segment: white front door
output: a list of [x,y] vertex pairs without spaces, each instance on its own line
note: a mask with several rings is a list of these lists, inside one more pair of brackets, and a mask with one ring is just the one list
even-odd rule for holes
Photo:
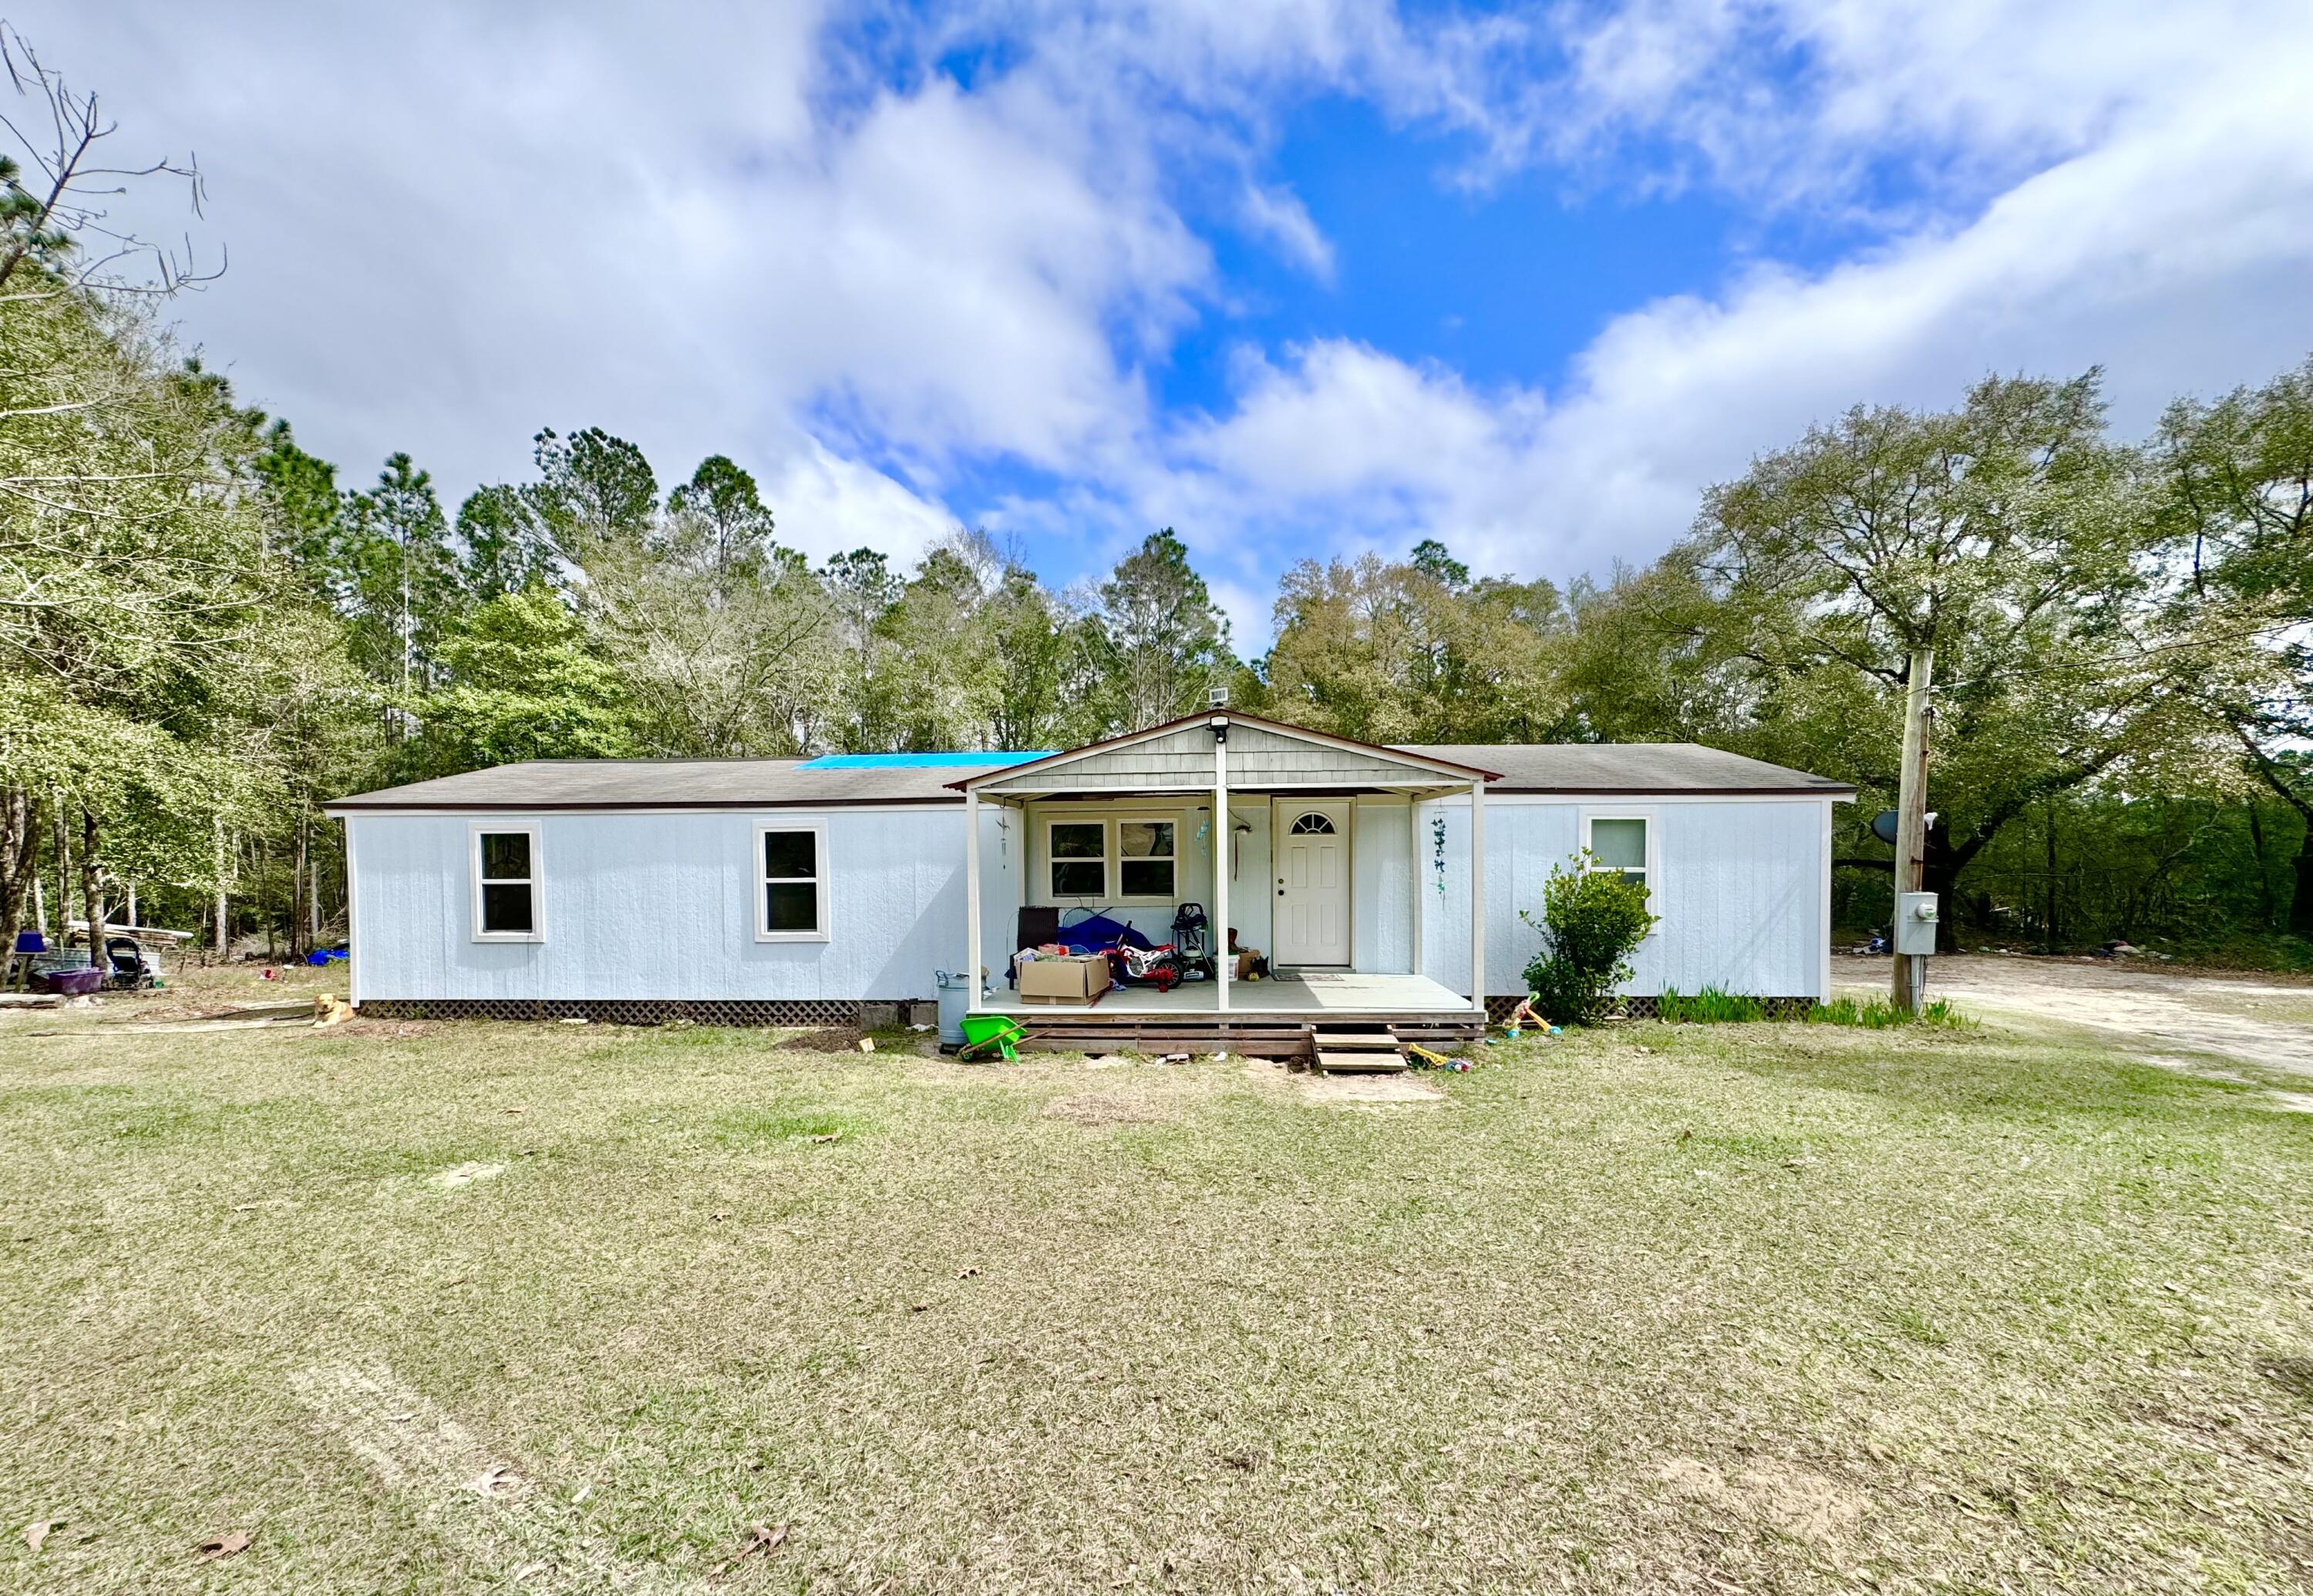
[[1347,966],[1350,961],[1350,803],[1345,800],[1288,801],[1280,798],[1275,807],[1277,877],[1272,962],[1280,966]]

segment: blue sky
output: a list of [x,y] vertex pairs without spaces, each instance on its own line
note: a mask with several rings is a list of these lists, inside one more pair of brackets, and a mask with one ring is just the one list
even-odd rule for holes
[[1561,0],[1529,7],[1277,0],[620,8],[413,4],[385,13],[236,4],[44,4],[13,16],[49,59],[107,98],[127,156],[198,151],[213,201],[197,223],[147,195],[128,217],[232,252],[224,278],[174,306],[184,337],[359,482],[390,450],[410,449],[453,500],[479,483],[522,476],[534,430],[599,425],[641,443],[668,481],[710,451],[732,454],[762,480],[786,538],[815,556],[866,543],[910,559],[956,525],[986,525],[1059,586],[1095,577],[1149,529],[1176,526],[1255,650],[1283,568],[1438,537],[1481,569],[1561,578],[1650,559],[1686,527],[1700,489],[1854,402],[1948,403],[1984,372],[2106,370],[2117,425],[2141,431],[2168,396],[2264,379],[2313,347],[2313,148],[2301,126],[2313,48],[2295,0],[2135,6],[2127,0]]

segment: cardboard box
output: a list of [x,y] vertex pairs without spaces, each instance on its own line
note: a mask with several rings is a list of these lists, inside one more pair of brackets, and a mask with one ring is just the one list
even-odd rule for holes
[[1258,949],[1241,949],[1236,952],[1233,979],[1238,982],[1247,981],[1251,976],[1253,967],[1262,957]]
[[1020,965],[1017,972],[1018,993],[1024,1003],[1091,1005],[1108,991],[1112,981],[1111,965],[1104,956],[1039,958]]

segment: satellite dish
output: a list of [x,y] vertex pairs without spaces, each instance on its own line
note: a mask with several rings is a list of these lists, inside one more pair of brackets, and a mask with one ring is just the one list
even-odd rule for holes
[[[1869,829],[1874,836],[1891,846],[1895,845],[1898,837],[1898,811],[1892,809],[1878,811],[1870,823]],[[1931,831],[1939,816],[1938,812],[1929,810],[1923,816],[1924,827]]]

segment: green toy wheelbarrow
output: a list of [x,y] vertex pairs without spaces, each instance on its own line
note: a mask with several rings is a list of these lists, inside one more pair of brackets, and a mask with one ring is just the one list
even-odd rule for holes
[[1017,1022],[1008,1017],[991,1015],[966,1016],[962,1022],[965,1040],[956,1055],[960,1062],[976,1062],[1000,1055],[1005,1061],[1017,1061],[1016,1044],[1026,1039],[1026,1034]]

